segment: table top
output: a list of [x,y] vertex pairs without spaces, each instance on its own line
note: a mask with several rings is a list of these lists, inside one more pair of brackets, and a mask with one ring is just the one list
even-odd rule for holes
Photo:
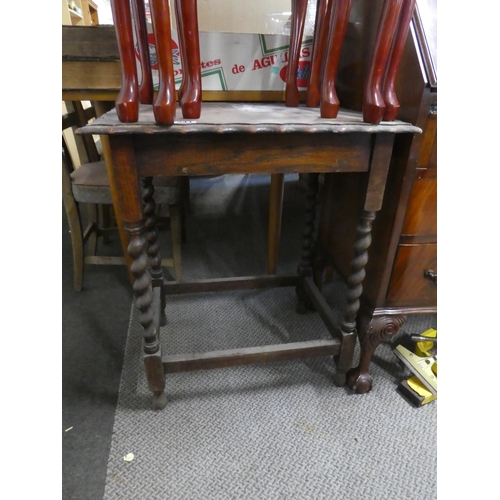
[[201,118],[194,120],[183,119],[180,107],[177,108],[176,119],[174,125],[156,125],[154,118],[152,105],[140,105],[138,123],[124,123],[120,122],[114,109],[103,115],[92,123],[82,128],[78,129],[77,133],[106,135],[123,134],[143,134],[236,133],[240,132],[255,133],[422,133],[421,129],[410,124],[399,121],[383,122],[376,125],[363,122],[362,113],[341,109],[335,119],[320,118],[319,108],[295,107],[287,107],[283,104],[259,103],[205,102],[202,105]]

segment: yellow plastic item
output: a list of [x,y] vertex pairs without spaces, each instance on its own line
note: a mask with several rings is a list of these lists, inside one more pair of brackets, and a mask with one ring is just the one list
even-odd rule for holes
[[[421,341],[416,343],[415,354],[422,357],[427,357],[431,356],[430,351],[434,345],[434,342],[430,341],[429,342]],[[421,336],[432,338],[437,338],[437,329],[431,328],[421,334]]]
[[432,394],[420,381],[418,377],[414,376],[407,380],[408,386],[416,393],[420,396],[424,398],[421,404],[426,404],[436,399],[437,399],[437,394]]

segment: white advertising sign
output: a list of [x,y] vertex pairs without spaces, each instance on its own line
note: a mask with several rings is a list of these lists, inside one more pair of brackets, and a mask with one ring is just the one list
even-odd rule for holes
[[[202,84],[203,90],[218,91],[284,91],[289,59],[289,43],[290,37],[286,35],[275,35],[209,32],[199,32]],[[299,65],[297,75],[298,87],[302,90],[306,89],[310,74],[312,47],[312,37],[304,37],[300,52]],[[182,78],[182,70],[177,33],[172,29],[172,49],[176,88],[180,85]],[[158,85],[158,69],[154,38],[151,28],[148,37],[154,84],[156,89]],[[138,64],[138,71],[140,75],[140,68]]]

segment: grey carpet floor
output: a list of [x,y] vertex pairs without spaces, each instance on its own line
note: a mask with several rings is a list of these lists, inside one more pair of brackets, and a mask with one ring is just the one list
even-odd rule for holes
[[[418,409],[413,407],[395,390],[399,381],[410,376],[391,351],[403,335],[436,326],[436,315],[411,316],[391,345],[382,345],[376,352],[372,366],[374,389],[367,395],[356,395],[333,385],[334,363],[328,358],[183,373],[167,376],[167,408],[153,412],[143,369],[141,353],[141,329],[132,306],[106,476],[104,500],[161,499],[199,500],[206,499],[368,499],[436,499],[436,435],[437,401]],[[165,353],[190,352],[322,338],[329,336],[317,314],[296,315],[294,288],[281,289],[185,295],[169,298],[166,311],[169,323],[160,332]],[[265,274],[268,176],[225,176],[192,182],[193,212],[188,220],[188,241],[183,248],[184,279]],[[278,273],[294,272],[299,258],[302,227],[303,194],[294,176],[289,176],[285,191],[283,232]],[[344,284],[337,278],[324,287],[325,298],[334,309],[342,308]],[[129,463],[122,458],[131,452],[135,457]],[[168,234],[163,244],[168,249]]]

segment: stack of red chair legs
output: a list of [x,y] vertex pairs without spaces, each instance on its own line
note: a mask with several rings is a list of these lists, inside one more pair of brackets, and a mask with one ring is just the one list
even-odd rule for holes
[[[383,120],[390,121],[395,119],[399,109],[399,104],[395,91],[396,78],[415,5],[415,0],[384,0],[368,74],[365,84],[363,100],[363,118],[365,122],[377,124]],[[336,118],[340,106],[335,87],[335,80],[344,38],[347,28],[352,0],[317,0],[317,6],[310,79],[306,95],[306,107],[320,107],[320,113],[322,118]],[[292,23],[288,74],[286,83],[285,104],[290,107],[299,106],[299,93],[295,77],[298,65],[298,57],[303,34],[307,5],[307,0],[292,0]]]
[[[176,96],[171,45],[170,13],[168,0],[151,0],[151,12],[159,75],[159,89],[154,98],[147,35],[144,0],[112,0],[112,9],[122,65],[123,82],[121,90],[116,100],[116,106],[119,119],[123,122],[134,122],[138,120],[139,103],[152,104],[156,123],[168,125],[175,122]],[[399,109],[399,104],[395,91],[395,83],[416,0],[384,0],[363,97],[363,120],[369,123],[395,120]],[[340,106],[335,87],[336,75],[349,18],[352,0],[317,0],[317,6],[310,79],[306,96],[306,107],[319,107],[321,118],[336,118]],[[196,0],[174,0],[183,76],[178,95],[183,117],[187,119],[200,118],[202,97],[199,40]],[[285,89],[285,106],[294,107],[299,106],[300,96],[296,79],[308,0],[291,0],[292,12],[288,73]],[[136,64],[133,31],[134,25],[142,77],[139,85]]]
[[[116,100],[117,117],[123,122],[137,122],[139,113],[139,103],[152,104],[156,123],[167,125],[174,124],[177,98],[174,77],[171,41],[170,12],[168,0],[151,0],[151,13],[158,65],[159,81],[158,91],[154,97],[144,0],[112,0],[111,4],[122,68],[122,87]],[[179,102],[184,118],[195,119],[200,117],[202,96],[199,41],[196,0],[175,0],[175,9],[183,74],[181,86],[178,92]],[[134,26],[142,76],[140,84],[138,80],[134,43]]]

